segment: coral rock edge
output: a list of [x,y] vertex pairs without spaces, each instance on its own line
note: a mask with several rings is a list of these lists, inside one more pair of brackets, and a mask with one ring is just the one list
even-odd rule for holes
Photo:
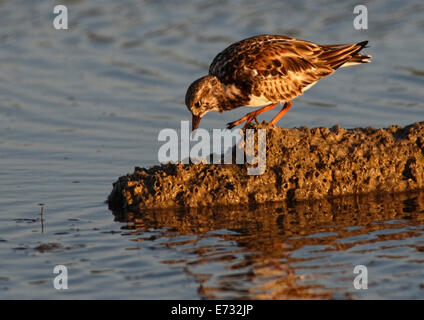
[[266,171],[260,176],[247,175],[248,164],[172,164],[153,166],[148,169],[136,167],[133,173],[119,178],[114,184],[108,199],[109,206],[116,210],[129,210],[161,208],[249,205],[269,202],[314,200],[329,197],[370,193],[393,193],[413,191],[424,189],[424,121],[403,127],[393,126],[382,129],[367,128],[345,129],[336,126],[330,129],[324,127],[309,129],[305,127],[286,129],[265,124],[253,125],[253,129],[266,129]]

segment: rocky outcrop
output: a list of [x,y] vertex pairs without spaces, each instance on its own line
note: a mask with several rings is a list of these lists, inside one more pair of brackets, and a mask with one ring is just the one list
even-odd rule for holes
[[[266,168],[264,174],[255,176],[247,174],[248,164],[171,164],[142,168],[135,168],[134,173],[121,177],[113,185],[113,189],[108,198],[109,205],[113,208],[128,209],[187,207],[229,206],[281,201],[299,201],[346,195],[370,193],[394,193],[424,189],[424,122],[404,127],[394,126],[384,129],[365,128],[345,129],[336,126],[332,128],[300,128],[286,129],[264,124],[254,125],[254,129],[266,129]],[[233,153],[240,147],[234,146]]]

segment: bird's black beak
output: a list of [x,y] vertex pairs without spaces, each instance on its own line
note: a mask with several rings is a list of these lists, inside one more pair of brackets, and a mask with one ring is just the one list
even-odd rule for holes
[[198,128],[201,118],[200,116],[193,115],[192,118],[192,131],[196,130]]

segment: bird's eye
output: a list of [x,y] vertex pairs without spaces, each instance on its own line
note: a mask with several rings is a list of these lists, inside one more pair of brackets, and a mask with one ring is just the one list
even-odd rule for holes
[[198,101],[193,105],[197,108],[200,107],[200,102]]

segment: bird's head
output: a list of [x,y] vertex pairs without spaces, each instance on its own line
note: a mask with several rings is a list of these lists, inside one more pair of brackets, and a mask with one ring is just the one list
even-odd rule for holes
[[186,91],[185,102],[187,107],[192,114],[192,130],[196,130],[198,128],[201,118],[208,112],[213,110],[218,111],[222,111],[221,107],[225,99],[225,90],[224,86],[217,77],[208,75],[193,82]]

